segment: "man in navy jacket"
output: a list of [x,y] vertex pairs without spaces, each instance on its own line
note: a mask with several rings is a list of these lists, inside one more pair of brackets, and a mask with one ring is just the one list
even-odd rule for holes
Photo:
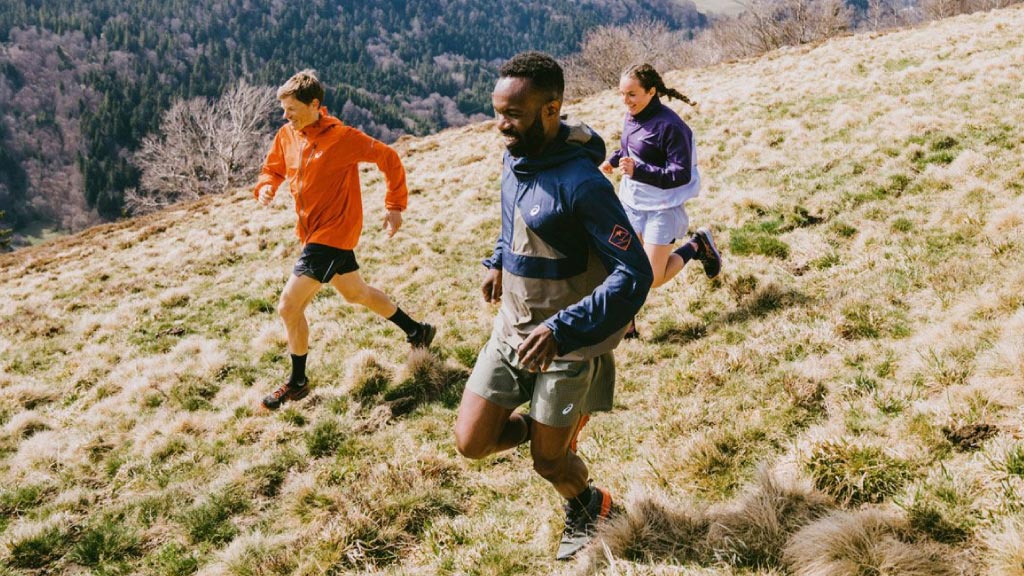
[[[493,255],[483,262],[488,270],[482,286],[484,300],[501,304],[490,339],[481,352],[463,394],[455,430],[458,450],[469,458],[481,458],[529,441],[534,469],[565,498],[566,526],[556,557],[567,560],[590,541],[597,525],[613,512],[609,492],[591,485],[587,468],[576,452],[576,437],[592,412],[611,409],[614,384],[613,351],[645,299],[652,281],[652,269],[610,182],[597,170],[605,155],[604,141],[586,126],[569,126],[560,119],[564,80],[560,66],[547,54],[528,52],[516,55],[503,66],[491,99],[506,146],[501,187],[502,227]],[[529,413],[514,411],[529,401]]]

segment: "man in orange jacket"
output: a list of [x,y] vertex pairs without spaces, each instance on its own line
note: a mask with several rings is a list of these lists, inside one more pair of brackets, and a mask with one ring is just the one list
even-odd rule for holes
[[305,70],[296,74],[278,89],[277,95],[287,122],[277,133],[253,193],[260,204],[269,205],[282,182],[287,178],[298,217],[295,231],[303,245],[303,250],[281,295],[278,310],[285,324],[292,363],[292,372],[288,382],[263,399],[265,408],[275,411],[283,402],[301,399],[308,394],[309,386],[305,371],[309,334],[304,311],[323,284],[330,283],[347,302],[364,306],[396,324],[406,333],[408,342],[415,347],[429,347],[436,329],[429,324],[414,321],[392,302],[386,294],[364,282],[360,276],[353,250],[359,241],[363,220],[358,162],[374,162],[384,174],[387,182],[384,227],[391,238],[400,228],[408,196],[405,172],[397,153],[390,147],[343,123],[322,107],[324,90],[314,71]]

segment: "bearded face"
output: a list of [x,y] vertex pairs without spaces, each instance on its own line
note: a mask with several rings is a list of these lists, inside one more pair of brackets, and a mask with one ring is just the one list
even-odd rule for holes
[[513,157],[527,157],[539,153],[547,143],[544,121],[545,107],[552,101],[539,91],[534,89],[529,79],[513,77],[506,77],[499,80],[492,95],[492,104],[498,121],[497,126],[504,138],[505,147]]

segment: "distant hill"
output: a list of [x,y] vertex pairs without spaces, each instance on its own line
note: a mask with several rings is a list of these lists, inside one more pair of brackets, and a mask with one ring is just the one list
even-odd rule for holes
[[575,51],[587,31],[597,26],[653,17],[674,29],[696,28],[705,22],[692,3],[667,0],[510,1],[497,3],[477,0],[279,2],[275,0],[224,1],[12,0],[0,4],[0,210],[6,211],[7,223],[19,229],[38,219],[65,230],[78,230],[101,219],[121,216],[124,189],[137,185],[138,172],[128,158],[143,136],[155,130],[161,113],[177,98],[216,97],[242,77],[251,83],[276,86],[300,68],[316,68],[331,88],[324,104],[346,121],[388,142],[404,134],[422,135],[483,118],[489,114],[489,91],[499,63],[519,50],[538,49],[562,56]]
[[702,13],[709,15],[723,14],[732,15],[738,14],[744,10],[743,3],[738,0],[695,0],[695,4],[698,10]]
[[[1024,173],[1021,113],[1024,96],[1024,8],[1015,7],[953,18],[899,31],[852,35],[723,65],[666,74],[666,81],[700,103],[699,109],[670,101],[695,131],[704,188],[689,206],[692,224],[714,228],[726,262],[720,279],[710,283],[695,266],[652,294],[637,320],[643,339],[620,346],[615,410],[590,420],[579,443],[597,481],[624,503],[627,513],[592,555],[566,566],[552,560],[562,521],[559,498],[534,474],[524,449],[475,463],[457,456],[451,430],[462,385],[491,329],[494,309],[479,301],[480,262],[497,238],[501,141],[491,120],[396,142],[413,188],[403,230],[389,241],[376,226],[383,214],[383,182],[373,166],[363,172],[367,226],[358,253],[364,276],[393,295],[404,308],[439,325],[431,352],[411,354],[396,328],[325,290],[311,304],[310,398],[271,415],[256,410],[260,397],[280,383],[288,363],[276,302],[298,251],[287,197],[261,210],[246,189],[109,225],[0,257],[0,574],[589,574],[615,558],[604,574],[1018,576],[1024,560]],[[611,90],[571,105],[565,112],[594,126],[615,148],[623,116],[619,95]]]

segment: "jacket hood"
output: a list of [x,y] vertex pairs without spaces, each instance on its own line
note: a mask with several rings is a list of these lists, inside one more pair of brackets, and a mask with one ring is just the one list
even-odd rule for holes
[[539,157],[513,157],[507,152],[513,172],[520,176],[532,175],[537,173],[579,158],[585,158],[597,166],[605,159],[606,149],[603,139],[587,125],[581,123],[573,124],[562,122],[557,135]]

